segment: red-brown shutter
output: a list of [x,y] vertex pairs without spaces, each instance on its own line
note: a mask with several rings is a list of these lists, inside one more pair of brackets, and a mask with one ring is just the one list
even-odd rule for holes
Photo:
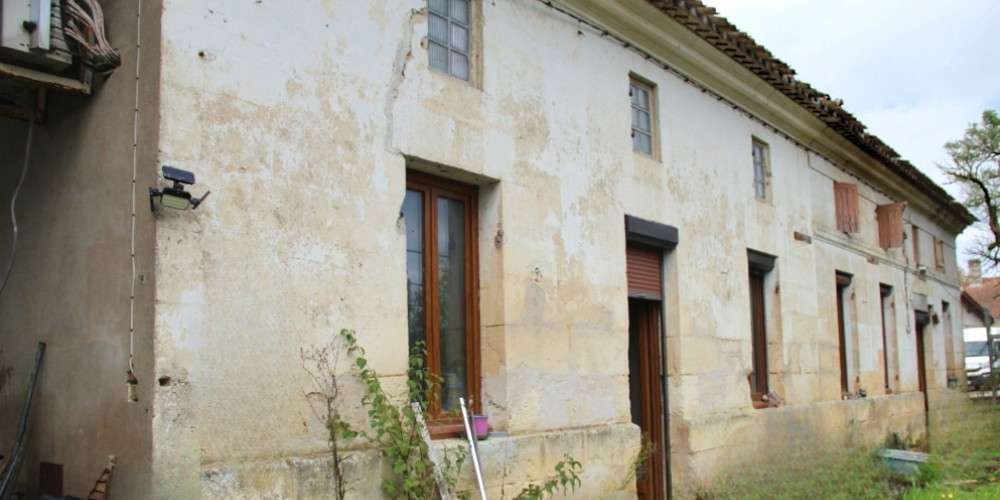
[[894,203],[877,206],[876,210],[876,216],[878,220],[879,234],[879,244],[884,249],[902,247],[904,231],[903,230],[902,216],[905,203]]
[[660,249],[632,243],[627,243],[626,254],[628,294],[633,297],[640,297],[652,299],[660,299],[662,294],[662,271],[661,267],[662,253]]
[[849,233],[855,233],[859,231],[858,189],[856,184],[848,183],[839,183],[835,182],[834,185],[836,220],[838,230]]

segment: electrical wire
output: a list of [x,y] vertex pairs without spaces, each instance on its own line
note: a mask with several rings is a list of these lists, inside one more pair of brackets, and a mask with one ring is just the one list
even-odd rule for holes
[[[658,57],[626,40],[624,36],[612,32],[566,8],[554,4],[552,0],[536,0],[541,4],[576,21],[580,27],[585,26],[603,37],[611,39],[624,48],[640,55],[647,61],[680,78],[687,84],[714,98],[718,101],[759,124],[797,146],[822,158],[835,167],[875,191],[895,201],[895,199],[885,191],[869,182],[824,154],[808,146],[759,116],[720,93],[698,82],[692,77]],[[578,34],[583,32],[578,28]]]
[[139,107],[140,54],[141,44],[141,24],[142,0],[137,0],[136,37],[135,85],[134,102],[133,129],[132,179],[131,192],[131,224],[130,247],[130,260],[131,274],[129,298],[129,348],[128,373],[134,378],[134,337],[135,333],[134,320],[134,303],[137,274],[136,269],[135,237],[136,231],[136,188],[138,153],[137,149],[138,141]]
[[35,107],[37,103],[38,93],[38,89],[34,90],[29,107],[29,122],[22,170],[13,194],[10,205],[10,213],[12,224],[12,241],[10,254],[2,282],[0,282],[0,296],[1,296],[8,282],[13,267],[18,239],[18,228],[16,216],[16,202],[25,178],[30,160],[30,156],[35,118]]

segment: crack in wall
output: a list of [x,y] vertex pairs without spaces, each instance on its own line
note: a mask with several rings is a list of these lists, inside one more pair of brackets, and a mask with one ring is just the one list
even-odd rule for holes
[[412,40],[414,23],[418,16],[422,15],[423,10],[411,10],[403,25],[403,35],[397,49],[393,64],[392,76],[386,92],[384,111],[386,122],[386,128],[384,136],[384,147],[386,151],[397,154],[402,154],[394,145],[394,110],[405,75],[407,62],[412,58]]

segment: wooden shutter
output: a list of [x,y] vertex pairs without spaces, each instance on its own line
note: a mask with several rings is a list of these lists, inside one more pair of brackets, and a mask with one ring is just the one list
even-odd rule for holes
[[662,293],[662,270],[661,266],[662,256],[662,250],[656,248],[633,243],[627,243],[626,252],[628,295],[632,297],[637,297],[660,300]]
[[933,241],[934,241],[934,248],[935,266],[936,270],[940,272],[944,272],[945,268],[944,252],[943,241],[935,237]]
[[891,204],[879,205],[876,209],[876,216],[878,220],[879,234],[879,244],[884,249],[902,247],[904,231],[903,230],[902,216],[905,203],[893,203]]
[[848,183],[840,183],[834,182],[834,188],[836,217],[838,230],[848,233],[855,233],[859,231],[858,189],[856,184]]

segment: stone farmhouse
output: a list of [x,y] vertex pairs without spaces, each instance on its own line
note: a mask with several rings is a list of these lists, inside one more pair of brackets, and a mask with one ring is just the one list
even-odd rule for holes
[[[700,0],[413,0],[282,2],[145,0],[101,3],[108,40],[121,54],[121,65],[108,76],[66,77],[11,59],[0,68],[9,95],[30,100],[3,106],[0,201],[16,200],[16,220],[0,221],[0,258],[16,255],[0,299],[0,437],[7,447],[19,419],[38,342],[46,343],[18,486],[30,496],[50,487],[85,496],[111,453],[118,459],[111,486],[117,498],[330,498],[328,436],[303,394],[311,387],[299,353],[335,341],[341,328],[353,329],[387,386],[403,387],[409,345],[426,341],[429,366],[445,381],[438,397],[446,410],[463,394],[489,418],[493,435],[479,445],[491,499],[547,477],[566,452],[584,464],[577,498],[678,498],[734,463],[770,456],[791,443],[850,438],[874,443],[893,433],[912,443],[925,437],[927,415],[964,376],[955,236],[975,218],[929,179],[872,134],[835,99],[797,79],[793,70]],[[349,498],[380,498],[378,452],[358,446],[345,465]],[[347,385],[339,407],[356,426],[365,423],[358,385]],[[642,480],[621,485],[644,438],[654,450]],[[442,424],[433,430],[437,445],[458,445],[456,430]]]

